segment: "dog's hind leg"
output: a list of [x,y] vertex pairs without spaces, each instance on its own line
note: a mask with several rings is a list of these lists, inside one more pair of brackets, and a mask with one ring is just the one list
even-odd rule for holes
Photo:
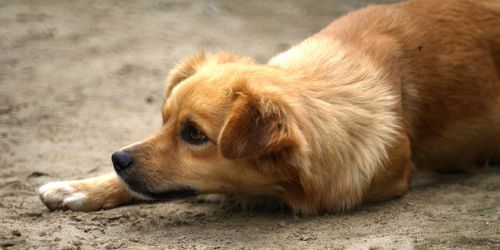
[[37,190],[43,203],[51,210],[93,211],[112,208],[132,202],[135,198],[123,185],[115,173],[109,174],[93,178],[73,181],[52,182],[42,186]]

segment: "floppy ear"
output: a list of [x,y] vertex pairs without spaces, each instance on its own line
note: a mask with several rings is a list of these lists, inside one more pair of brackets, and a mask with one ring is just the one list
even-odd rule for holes
[[202,50],[200,52],[188,57],[179,63],[169,72],[167,88],[167,97],[169,96],[175,86],[179,83],[190,77],[196,73],[201,67],[209,63],[222,64],[240,61],[246,63],[250,63],[254,62],[250,59],[245,57],[242,58],[234,54],[220,52],[211,54],[205,54]]
[[286,113],[283,107],[269,98],[271,97],[256,96],[246,93],[239,92],[235,94],[236,100],[229,116],[226,121],[219,138],[219,148],[224,157],[232,159],[258,157],[278,152],[294,146],[298,143],[294,135],[296,127]]

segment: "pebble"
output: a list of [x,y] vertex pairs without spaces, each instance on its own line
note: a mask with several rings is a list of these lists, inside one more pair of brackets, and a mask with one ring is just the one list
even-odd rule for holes
[[278,224],[280,227],[285,227],[286,225],[285,221],[279,221]]
[[24,240],[13,240],[9,239],[11,240],[5,240],[0,242],[0,249],[5,249],[3,248],[7,249],[8,247],[12,247],[16,245],[20,245],[20,244],[24,243]]
[[151,96],[149,96],[145,99],[146,103],[150,104],[154,102],[154,98]]
[[141,241],[137,238],[129,238],[129,241],[137,243]]
[[305,235],[301,235],[300,237],[299,235],[299,240],[302,241],[307,241],[312,239],[312,237]]
[[77,246],[81,246],[82,244],[82,242],[78,240],[74,240],[73,242],[72,240],[72,245]]

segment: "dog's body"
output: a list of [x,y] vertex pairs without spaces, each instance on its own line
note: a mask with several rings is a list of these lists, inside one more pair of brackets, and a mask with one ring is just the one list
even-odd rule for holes
[[449,0],[439,1],[422,0],[390,5],[371,6],[344,16],[297,46],[271,59],[268,65],[256,65],[248,59],[225,54],[197,55],[187,59],[171,72],[163,112],[164,124],[160,131],[148,139],[113,154],[113,163],[118,173],[80,181],[50,183],[40,188],[42,201],[51,209],[93,210],[114,207],[131,201],[134,196],[145,198],[169,198],[211,193],[264,195],[276,197],[290,205],[297,212],[308,213],[346,211],[364,202],[384,200],[404,194],[407,190],[412,167],[440,171],[464,171],[480,165],[500,151],[500,5],[499,1]]

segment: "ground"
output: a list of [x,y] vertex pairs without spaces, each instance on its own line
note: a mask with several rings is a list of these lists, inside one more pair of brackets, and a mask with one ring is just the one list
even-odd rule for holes
[[40,201],[35,191],[37,187],[50,181],[85,178],[112,171],[110,156],[112,152],[153,132],[161,126],[160,107],[164,90],[165,76],[176,61],[203,48],[207,51],[227,50],[254,57],[260,63],[320,29],[342,13],[367,4],[363,1],[229,1],[12,1],[0,0],[0,248],[82,249],[105,248],[153,249],[174,248],[200,249],[211,248],[270,248],[301,249],[332,248],[371,249],[384,248],[407,249],[441,249],[445,248],[500,249],[500,168],[489,168],[475,175],[441,175],[426,183],[414,185],[408,194],[401,198],[378,204],[370,204],[348,214],[298,217],[288,213],[234,211],[215,204],[203,204],[190,201],[178,201],[167,203],[146,203],[97,212],[50,212]]

